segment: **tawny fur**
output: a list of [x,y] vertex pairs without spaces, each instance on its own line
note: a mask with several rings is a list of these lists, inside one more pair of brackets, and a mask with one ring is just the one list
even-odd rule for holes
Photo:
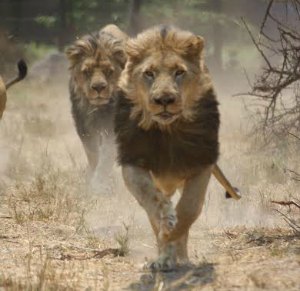
[[113,121],[114,94],[120,74],[125,65],[126,59],[124,51],[124,42],[127,38],[126,34],[121,31],[116,25],[108,25],[98,32],[84,36],[76,41],[65,51],[70,63],[70,72],[71,76],[69,85],[70,97],[72,105],[72,113],[77,132],[84,146],[87,156],[91,173],[95,170],[98,163],[99,155],[99,147],[101,144],[101,134],[105,132],[110,135],[112,133]]
[[[177,260],[187,261],[187,244],[189,228],[199,215],[203,206],[206,189],[213,167],[217,160],[219,145],[218,141],[219,119],[218,105],[210,77],[204,65],[203,58],[204,39],[189,32],[180,30],[173,27],[157,27],[142,33],[135,38],[128,41],[126,45],[128,60],[119,82],[120,90],[118,95],[115,114],[115,129],[118,148],[118,159],[122,167],[124,180],[129,190],[135,197],[147,213],[157,239],[159,256],[152,266],[155,269],[167,269],[175,265]],[[176,190],[183,187],[182,196],[174,210],[170,198]]]

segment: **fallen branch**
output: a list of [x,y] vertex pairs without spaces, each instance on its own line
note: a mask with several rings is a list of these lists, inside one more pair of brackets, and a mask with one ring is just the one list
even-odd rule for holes
[[300,204],[299,206],[296,202],[292,201],[276,201],[272,200],[271,203],[278,204],[284,206],[289,206],[289,207],[293,205],[299,209],[300,209]]
[[116,257],[119,256],[124,256],[124,255],[120,249],[116,248],[110,248],[99,251],[93,251],[93,254],[90,255],[86,254],[81,254],[77,255],[71,254],[61,254],[60,258],[58,259],[63,260],[87,260],[91,259],[96,258],[98,259],[108,255],[112,255]]

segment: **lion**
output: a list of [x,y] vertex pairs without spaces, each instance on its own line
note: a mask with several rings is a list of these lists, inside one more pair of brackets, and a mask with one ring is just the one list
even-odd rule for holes
[[127,39],[127,35],[120,30],[117,26],[111,24],[106,26],[98,32],[81,37],[66,49],[66,54],[70,64],[70,75],[69,89],[72,108],[72,114],[77,132],[83,144],[88,160],[90,173],[94,172],[98,164],[99,158],[99,147],[101,144],[102,134],[106,134],[110,135],[113,131],[113,99],[114,93],[118,79],[126,61],[123,42]]
[[27,66],[24,60],[20,60],[17,65],[18,67],[18,76],[14,78],[6,83],[5,84],[3,80],[0,75],[0,119],[2,119],[3,113],[5,109],[6,105],[7,98],[6,93],[7,89],[16,83],[22,80],[26,77],[27,73]]
[[[118,157],[118,161],[122,168],[122,173],[125,185],[141,206],[145,209],[157,240],[158,252],[158,259],[149,265],[150,269],[157,271],[170,270],[179,264],[189,262],[187,246],[189,229],[201,213],[208,183],[213,172],[221,183],[232,196],[235,191],[216,164],[219,154],[219,127],[220,121],[217,97],[208,71],[205,66],[203,57],[204,39],[190,32],[181,30],[172,26],[161,26],[147,30],[128,40],[125,47],[127,62],[120,78],[118,95],[115,112],[115,129]],[[180,200],[174,209],[171,198],[177,189],[182,190]]]

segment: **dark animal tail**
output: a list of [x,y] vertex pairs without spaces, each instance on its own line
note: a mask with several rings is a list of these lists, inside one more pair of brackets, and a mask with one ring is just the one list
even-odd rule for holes
[[18,70],[19,72],[17,77],[9,81],[5,84],[6,88],[7,89],[13,85],[14,84],[20,81],[26,77],[27,73],[27,65],[24,60],[21,59],[18,63]]

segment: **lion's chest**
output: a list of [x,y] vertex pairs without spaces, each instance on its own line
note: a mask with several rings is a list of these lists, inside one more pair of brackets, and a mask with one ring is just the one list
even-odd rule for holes
[[201,170],[204,166],[214,163],[217,159],[218,147],[217,143],[210,140],[203,135],[183,134],[171,134],[162,132],[159,130],[146,131],[140,130],[136,130],[135,132],[127,142],[124,142],[121,152],[123,152],[123,162],[131,164],[145,168],[151,171],[158,176],[165,175],[179,177],[184,177],[191,174],[196,173]]
[[[172,173],[176,174],[182,172],[192,171],[199,167],[203,160],[199,155],[201,151],[201,143],[196,141],[198,140],[192,136],[180,136],[166,135],[160,132],[159,136],[150,138],[146,149],[147,153],[149,150],[152,152],[149,159],[146,159],[146,162],[154,173]],[[148,156],[148,154],[145,154],[144,157]],[[195,164],[195,159],[198,160]]]
[[130,113],[133,105],[125,98],[121,95],[118,99],[116,111],[115,126],[116,139],[118,147],[118,160],[121,165],[129,164],[145,168],[153,173],[157,177],[165,176],[169,177],[184,178],[200,172],[203,168],[216,163],[218,156],[218,141],[219,115],[217,107],[217,102],[210,96],[201,99],[196,110],[197,114],[195,120],[192,122],[179,121],[171,131],[165,131],[155,127],[145,130],[138,126],[139,119],[135,120],[130,118]]
[[155,174],[151,172],[150,172],[154,183],[157,188],[163,193],[167,196],[172,196],[175,192],[178,189],[183,188],[185,180],[184,177],[180,177],[175,175],[165,175],[155,176]]

